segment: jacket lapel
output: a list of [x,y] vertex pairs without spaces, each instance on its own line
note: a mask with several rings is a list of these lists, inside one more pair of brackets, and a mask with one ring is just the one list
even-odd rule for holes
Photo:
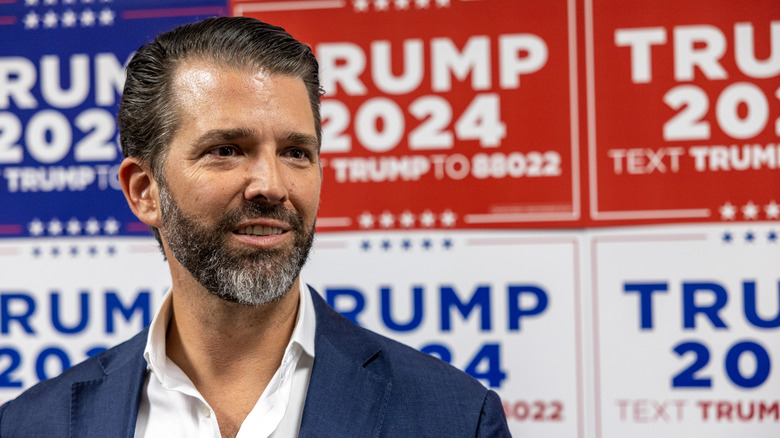
[[[123,436],[129,438],[134,436],[135,425],[146,373],[146,363],[143,357],[143,351],[146,340],[146,329],[124,345],[100,359],[103,376],[93,380],[78,381],[72,385],[71,416],[71,437],[94,437]],[[124,432],[121,436],[118,431]]]
[[385,411],[392,387],[386,363],[381,356],[381,346],[370,336],[330,308],[318,294],[312,290],[312,294],[316,316],[315,357],[303,413],[299,437],[344,436],[379,436]]

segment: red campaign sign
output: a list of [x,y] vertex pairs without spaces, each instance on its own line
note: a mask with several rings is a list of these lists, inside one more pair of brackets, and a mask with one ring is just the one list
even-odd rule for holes
[[326,93],[322,105],[323,127],[322,161],[325,178],[317,229],[328,231],[430,228],[514,228],[548,226],[573,226],[580,218],[579,158],[577,124],[576,13],[574,0],[545,1],[489,0],[337,0],[275,1],[232,1],[231,14],[254,17],[283,27],[297,38],[312,46],[319,60],[322,85]]
[[588,113],[588,160],[590,215],[596,225],[617,222],[756,220],[776,220],[780,218],[780,142],[780,2],[769,0],[738,2],[731,0],[648,0],[631,2],[630,8],[621,0],[585,0],[585,43]]

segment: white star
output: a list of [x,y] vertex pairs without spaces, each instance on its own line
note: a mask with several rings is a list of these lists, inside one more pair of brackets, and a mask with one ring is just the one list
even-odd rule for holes
[[99,17],[100,25],[106,26],[113,25],[114,23],[115,14],[114,11],[107,7],[106,7],[101,10]]
[[374,0],[374,6],[376,10],[380,11],[387,10],[389,5],[389,0]]
[[776,219],[780,218],[780,206],[773,200],[763,208],[768,219]]
[[38,0],[25,0],[25,6],[31,7],[32,6],[37,6],[38,2]]
[[57,0],[44,0],[44,4],[47,5],[55,5],[57,2]]
[[428,8],[429,4],[429,0],[415,0],[415,6],[419,9]]
[[449,7],[450,5],[450,0],[435,0],[437,7],[443,8],[445,7]]
[[396,9],[403,10],[407,9],[409,7],[410,1],[411,0],[395,0],[395,5]]
[[394,216],[389,212],[386,211],[382,213],[382,214],[379,221],[381,226],[384,228],[392,228],[395,222]]
[[404,211],[401,216],[399,221],[402,227],[406,228],[410,228],[415,225],[415,220],[414,216],[411,212],[407,211]]
[[81,2],[85,4],[89,4],[93,3],[94,0],[81,0]]
[[67,226],[67,230],[68,234],[72,235],[76,235],[80,234],[81,230],[81,225],[79,221],[75,218],[72,218],[68,221]]
[[49,234],[53,236],[57,236],[61,234],[63,232],[63,228],[62,224],[58,219],[54,218],[53,220],[49,222],[48,229]]
[[120,225],[113,217],[110,217],[105,221],[104,226],[104,232],[109,235],[113,235],[117,233],[119,231]]
[[374,225],[374,218],[369,212],[365,212],[359,217],[358,221],[362,229],[363,228],[372,228]]
[[38,236],[42,235],[44,231],[44,227],[42,222],[37,218],[35,218],[29,223],[28,228],[30,234],[37,237]]
[[752,219],[756,219],[758,215],[758,206],[757,206],[751,201],[749,201],[746,205],[742,207],[742,211],[745,219],[751,220]]
[[24,22],[25,24],[25,29],[37,29],[39,25],[39,17],[35,12],[31,11],[25,16]]
[[63,27],[73,27],[75,26],[77,22],[77,18],[75,13],[71,10],[67,10],[67,11],[63,13],[61,19]]
[[76,0],[62,0],[62,4],[75,4],[76,2]]
[[724,205],[719,208],[719,211],[723,220],[734,220],[736,213],[736,209],[730,202],[726,202]]
[[100,225],[98,221],[93,217],[92,217],[87,221],[85,229],[87,234],[91,235],[95,235],[99,233],[100,231]]
[[456,222],[456,217],[455,213],[450,210],[446,210],[441,214],[440,219],[441,224],[446,227],[452,227]]
[[85,9],[82,13],[80,18],[82,27],[89,27],[94,25],[96,19],[95,16],[94,12],[90,9]]
[[353,5],[355,11],[362,12],[367,11],[369,5],[368,0],[354,0]]
[[43,26],[46,28],[53,28],[57,27],[58,22],[58,18],[56,13],[54,11],[50,10],[45,14],[43,21]]
[[424,211],[420,219],[420,221],[421,225],[427,228],[429,228],[435,225],[435,217],[433,213],[429,210],[425,210],[427,211]]
[[111,0],[101,0],[101,2],[106,3],[110,3],[113,1]]

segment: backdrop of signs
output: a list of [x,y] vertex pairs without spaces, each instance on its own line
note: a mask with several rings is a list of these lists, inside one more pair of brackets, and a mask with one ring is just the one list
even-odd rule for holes
[[772,0],[619,2],[615,0],[310,0],[304,1],[0,0],[0,401],[127,337],[146,325],[170,282],[155,243],[126,206],[115,177],[121,154],[113,120],[122,83],[122,67],[134,49],[160,31],[209,15],[246,15],[278,24],[312,46],[320,62],[323,87],[323,194],[315,249],[303,275],[338,311],[354,321],[441,358],[471,374],[501,394],[511,429],[517,436],[596,437],[653,436],[777,436],[780,430],[780,275],[780,194],[776,169],[780,164],[780,4]]

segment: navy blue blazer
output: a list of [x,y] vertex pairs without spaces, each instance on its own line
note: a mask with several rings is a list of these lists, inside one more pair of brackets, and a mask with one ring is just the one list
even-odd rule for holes
[[[311,290],[316,315],[315,358],[302,417],[299,437],[499,437],[510,436],[502,406],[498,396],[471,377],[438,359],[359,327],[331,309],[317,293]],[[148,328],[129,340],[69,369],[57,377],[40,383],[0,408],[0,437],[123,437],[132,438],[147,370],[143,355]]]

